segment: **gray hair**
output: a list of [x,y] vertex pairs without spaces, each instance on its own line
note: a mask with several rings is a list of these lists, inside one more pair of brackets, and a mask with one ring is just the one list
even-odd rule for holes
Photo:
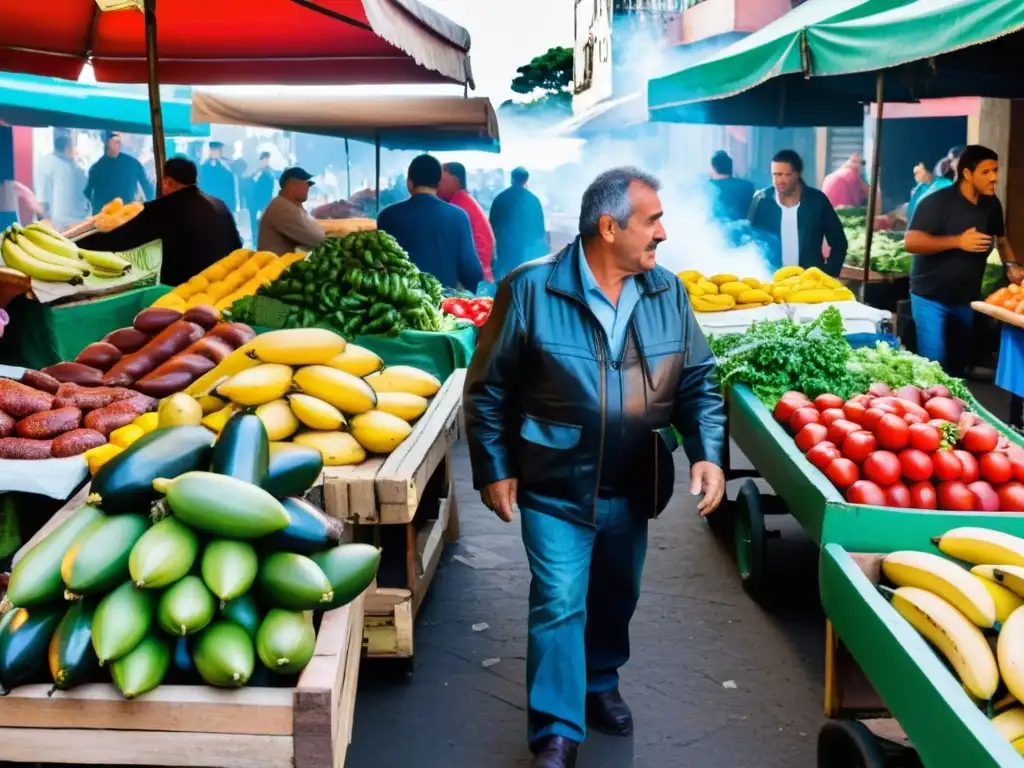
[[633,211],[629,193],[630,185],[635,182],[642,184],[656,191],[660,190],[661,184],[656,177],[636,167],[626,166],[610,169],[600,174],[585,190],[582,197],[579,221],[579,234],[584,237],[592,237],[598,235],[600,216],[611,215],[621,229],[625,228]]

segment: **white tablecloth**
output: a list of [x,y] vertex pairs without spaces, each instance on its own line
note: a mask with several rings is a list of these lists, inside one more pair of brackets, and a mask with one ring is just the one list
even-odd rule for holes
[[776,304],[750,309],[705,313],[696,313],[697,320],[706,335],[719,335],[746,331],[755,322],[782,319],[788,317],[799,323],[808,323],[814,321],[828,306],[835,306],[843,316],[844,327],[847,334],[870,334],[878,332],[878,323],[891,318],[891,313],[853,301],[846,302],[813,304]]

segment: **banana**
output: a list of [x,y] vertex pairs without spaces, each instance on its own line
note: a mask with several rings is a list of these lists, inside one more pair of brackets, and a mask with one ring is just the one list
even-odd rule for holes
[[216,388],[216,392],[219,396],[224,397],[239,405],[254,407],[283,398],[292,384],[293,372],[289,366],[278,364],[264,364],[236,374]]
[[353,417],[349,425],[349,431],[359,444],[369,452],[385,455],[389,454],[412,433],[412,428],[408,423],[396,416],[377,410],[372,410]]
[[4,238],[0,251],[5,265],[18,270],[29,277],[43,281],[66,283],[79,286],[83,281],[82,271],[39,261],[31,257],[19,246],[9,238]]
[[377,373],[365,377],[365,381],[377,392],[401,392],[414,394],[424,397],[431,397],[440,389],[441,383],[436,377],[424,371],[408,365],[398,365],[386,367]]
[[313,396],[330,404],[344,413],[354,415],[374,409],[377,401],[375,392],[366,381],[340,370],[324,365],[313,365],[300,368],[295,374],[294,384],[297,391]]
[[27,228],[39,230],[46,234],[50,235],[53,238],[60,240],[66,240],[63,235],[53,228],[42,222],[34,222],[27,227]]
[[972,568],[971,572],[983,579],[989,580],[1008,589],[1019,597],[1024,596],[1024,567],[1004,565],[980,565]]
[[[999,685],[1000,677],[995,658],[981,630],[949,603],[937,595],[917,587],[900,587],[893,591],[882,588],[883,593],[889,598],[893,606],[919,633],[942,653],[951,664],[970,693],[977,698],[987,701],[993,697]],[[1024,613],[1019,612],[1014,615],[1020,617],[1018,624],[1024,623]],[[1024,682],[1024,665],[1017,678]],[[999,640],[1001,648],[1003,643],[1004,627]],[[1013,615],[1006,625],[1013,625]],[[1024,637],[1019,647],[1024,651]],[[1019,657],[1024,663],[1024,652]]]
[[339,466],[361,464],[366,458],[366,452],[350,433],[342,432],[309,431],[295,435],[291,441],[295,444],[313,448],[320,451],[325,466]]
[[408,422],[414,421],[424,413],[428,406],[428,400],[418,395],[406,393],[390,392],[377,394],[377,410],[396,416]]
[[896,587],[917,587],[932,592],[950,603],[980,628],[992,628],[998,619],[995,602],[984,586],[971,573],[943,557],[929,553],[912,551],[898,551],[887,555],[882,562],[882,572]]
[[991,721],[996,730],[1008,741],[1013,742],[1019,739],[1024,739],[1024,708],[1018,706],[1007,710],[995,716]]
[[200,377],[185,390],[186,393],[196,398],[211,394],[214,388],[239,372],[253,368],[259,365],[258,361],[248,355],[251,341],[235,350],[226,357],[213,369]]
[[1024,695],[1024,611],[1019,610],[1014,612],[1003,626],[999,634],[997,642],[997,655],[1000,673],[1008,690],[1020,701]]
[[94,251],[79,248],[78,251],[79,256],[92,266],[114,276],[121,276],[129,272],[132,268],[132,263],[126,259],[115,253]]
[[74,243],[59,236],[55,237],[49,233],[33,224],[20,230],[20,234],[22,234],[38,246],[58,255],[73,259],[78,259],[78,248]]
[[341,354],[327,361],[326,365],[358,377],[366,376],[376,372],[383,368],[384,364],[380,357],[368,349],[349,343]]
[[334,431],[347,429],[347,423],[343,414],[334,406],[318,398],[308,395],[295,393],[288,396],[288,400],[291,410],[300,422],[310,429],[326,431]]
[[975,566],[971,573],[986,589],[994,600],[997,621],[1001,624],[1005,622],[1014,611],[1022,605],[1024,605],[1024,601],[1013,592],[990,579],[985,577],[975,570],[986,568],[983,566]]
[[272,331],[258,336],[251,341],[252,352],[261,362],[294,365],[324,364],[344,352],[346,343],[342,337],[331,331],[319,328],[305,328]]
[[1011,745],[1020,755],[1024,756],[1024,738],[1018,739],[1012,742]]
[[977,527],[961,527],[948,531],[944,535],[932,539],[933,544],[946,555],[972,564],[985,565],[991,564],[1024,566],[1024,539],[1005,533]]
[[21,233],[14,237],[15,243],[22,248],[27,255],[39,261],[76,270],[84,277],[89,275],[88,265],[82,261],[61,256],[35,244]]
[[270,441],[282,441],[294,434],[299,429],[300,423],[289,406],[287,400],[279,399],[259,406],[255,412],[265,426]]

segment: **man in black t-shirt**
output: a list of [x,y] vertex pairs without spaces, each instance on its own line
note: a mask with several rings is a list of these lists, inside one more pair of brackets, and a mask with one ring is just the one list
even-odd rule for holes
[[992,149],[978,145],[965,147],[957,163],[957,181],[953,186],[935,191],[921,200],[914,213],[905,238],[905,249],[913,255],[910,283],[912,311],[917,331],[917,350],[920,355],[938,362],[952,375],[962,375],[968,362],[974,314],[969,303],[980,298],[981,284],[988,255],[996,245],[1012,280],[1019,282],[1024,274],[1005,235],[1003,209],[995,194],[998,171],[998,156]]

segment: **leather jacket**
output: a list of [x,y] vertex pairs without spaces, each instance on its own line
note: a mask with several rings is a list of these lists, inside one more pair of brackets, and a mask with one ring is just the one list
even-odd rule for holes
[[501,479],[518,478],[518,501],[521,506],[585,525],[595,525],[598,497],[630,497],[638,514],[655,517],[668,501],[674,481],[671,452],[677,446],[672,426],[682,435],[684,448],[691,463],[707,460],[721,466],[725,435],[724,400],[713,377],[715,361],[693,315],[681,280],[662,267],[635,276],[641,296],[629,321],[626,341],[620,359],[612,359],[606,334],[586,302],[580,271],[582,248],[579,238],[559,253],[521,265],[501,283],[468,370],[464,393],[464,411],[475,486],[478,490]]

